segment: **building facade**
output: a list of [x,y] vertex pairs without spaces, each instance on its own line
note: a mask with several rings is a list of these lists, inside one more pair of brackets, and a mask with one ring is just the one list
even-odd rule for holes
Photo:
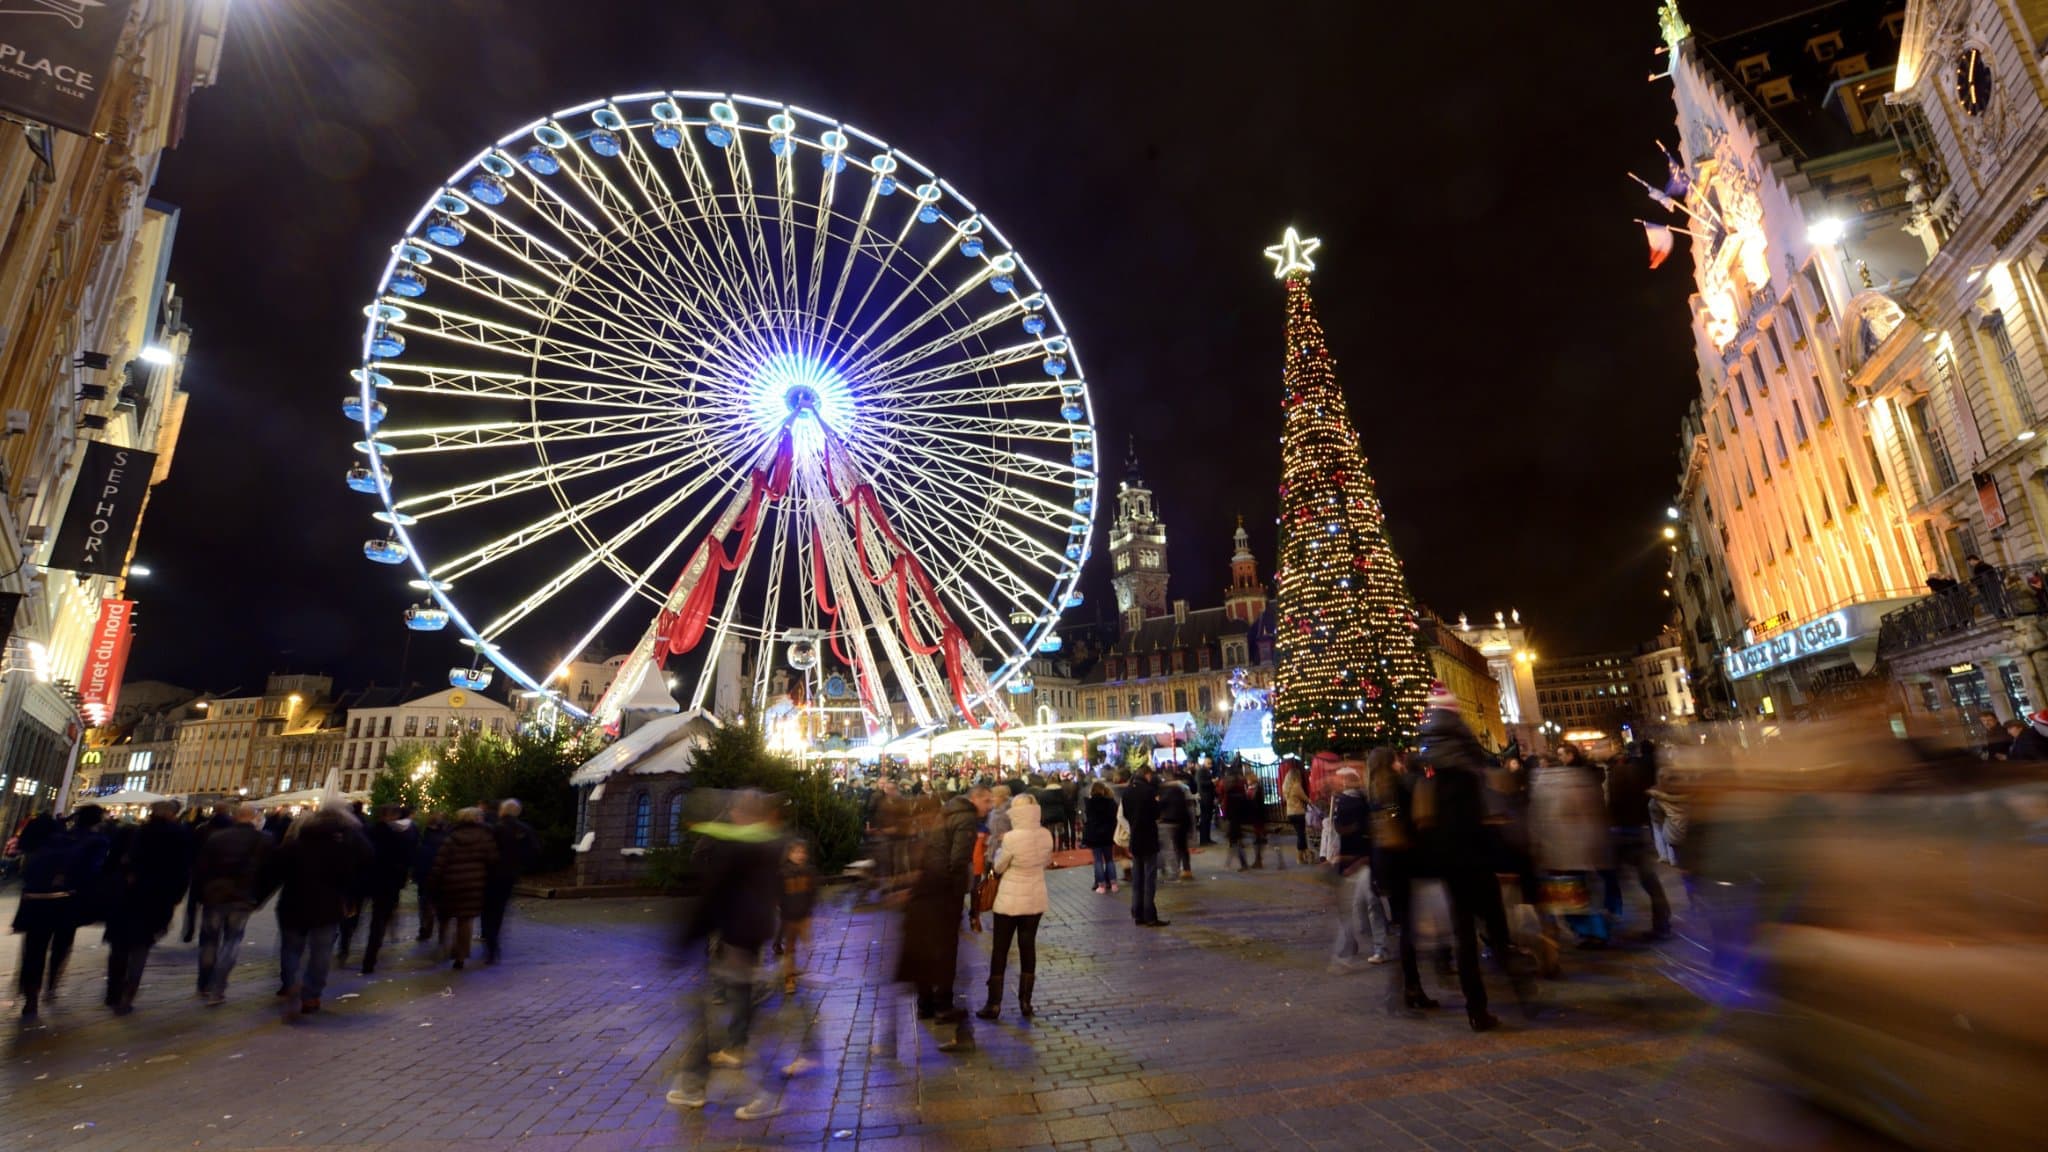
[[1629,650],[1547,659],[1535,667],[1535,686],[1542,714],[1554,727],[1551,732],[1564,740],[1585,745],[1605,744],[1616,747],[1626,738],[1625,729],[1633,729],[1640,721],[1635,693],[1635,654]]
[[108,71],[92,135],[82,136],[26,122],[0,135],[0,323],[0,411],[6,422],[0,449],[0,588],[8,635],[0,684],[0,822],[10,826],[23,812],[59,807],[83,727],[79,686],[103,600],[123,598],[127,540],[118,572],[88,576],[46,567],[90,441],[156,452],[152,486],[166,475],[182,418],[181,374],[186,338],[176,295],[164,276],[177,222],[175,209],[147,200],[162,155],[182,135],[190,93],[215,81],[229,0],[135,0]]
[[1064,679],[1056,674],[1046,691],[1072,691],[1072,720],[1118,721],[1184,716],[1193,721],[1220,725],[1227,721],[1233,700],[1232,673],[1244,668],[1244,687],[1263,688],[1272,684],[1273,640],[1267,593],[1241,519],[1235,531],[1224,605],[1192,609],[1185,599],[1171,599],[1165,530],[1133,454],[1119,488],[1119,512],[1110,532],[1110,552],[1119,618],[1114,632],[1083,626],[1066,630],[1071,661]]
[[1871,331],[1859,376],[1880,422],[1890,428],[1912,522],[1933,573],[1958,582],[1889,613],[1882,623],[1879,652],[1898,684],[1896,706],[1912,732],[1974,733],[1981,713],[2008,720],[2048,704],[2048,635],[2038,583],[2048,556],[2048,440],[2041,437],[2048,408],[2048,201],[2048,74],[2037,48],[2048,34],[2048,10],[2020,0],[1912,0],[1906,5],[1898,61],[1886,99],[1898,128],[1906,203],[1903,227],[1917,244],[1923,265],[1913,277],[1882,284],[1863,302]]
[[1496,678],[1492,661],[1453,627],[1425,611],[1418,613],[1419,638],[1430,660],[1434,677],[1459,699],[1461,712],[1482,745],[1490,751],[1499,751],[1507,746],[1507,730],[1502,702],[1502,685]]
[[1912,233],[1912,186],[1902,173],[1902,139],[1919,130],[1890,102],[1907,18],[1903,0],[1839,0],[1727,38],[1696,37],[1672,3],[1662,9],[1679,138],[1669,191],[1684,205],[1696,290],[1690,302],[1700,401],[1686,428],[1677,521],[1670,526],[1671,573],[1690,648],[1718,646],[1704,695],[1743,718],[1826,711],[1836,698],[1864,699],[1883,685],[1874,672],[1881,617],[1917,596],[1936,564],[1924,515],[1916,517],[1918,467],[1928,460],[1908,434],[1922,414],[1879,402],[1873,360],[1922,337],[1902,334],[1895,297],[1921,277],[1926,253]]
[[346,726],[340,728],[339,786],[343,792],[365,793],[393,750],[408,745],[435,745],[450,742],[466,732],[510,736],[518,728],[512,708],[473,691],[447,689],[401,700],[391,690],[372,690],[345,705]]
[[1547,748],[1544,710],[1536,686],[1537,655],[1529,628],[1523,624],[1518,610],[1495,613],[1493,625],[1475,625],[1465,613],[1458,616],[1455,627],[1457,637],[1478,652],[1485,659],[1495,682],[1502,730],[1506,741],[1528,751],[1541,751]]
[[332,682],[330,677],[298,674],[268,676],[261,695],[202,698],[185,706],[185,719],[178,725],[171,791],[187,796],[194,804],[240,796],[255,799],[285,791],[322,786],[326,781],[281,771],[280,743],[287,734],[299,735],[318,729],[332,707]]
[[1691,678],[1682,631],[1673,626],[1662,630],[1657,638],[1640,646],[1634,658],[1633,707],[1642,728],[1651,731],[1685,726],[1695,722],[1697,710],[1691,691]]

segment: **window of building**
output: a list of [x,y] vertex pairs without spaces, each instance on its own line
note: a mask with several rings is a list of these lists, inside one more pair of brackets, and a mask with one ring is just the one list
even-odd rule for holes
[[651,833],[652,803],[650,794],[643,790],[634,795],[633,828],[630,846],[642,848],[648,847]]
[[1795,442],[1801,446],[1806,445],[1809,439],[1809,435],[1803,413],[1798,400],[1793,398],[1791,405],[1795,428]]
[[439,734],[439,716],[426,716],[424,727],[424,736],[429,739],[436,738]]
[[1741,371],[1730,373],[1741,401],[1742,411],[1745,416],[1753,413],[1752,403],[1746,379]]
[[1091,696],[1084,700],[1085,718],[1092,720],[1097,718],[1097,697]]
[[1993,310],[1983,320],[1983,328],[1993,345],[1999,365],[2021,426],[2031,428],[2039,419],[2004,318],[2002,310]]
[[1777,326],[1774,324],[1764,330],[1773,353],[1775,371],[1783,373],[1786,369],[1787,361],[1784,347],[1777,331]]
[[1813,320],[1816,326],[1832,318],[1830,301],[1817,262],[1810,262],[1803,269],[1803,274],[1812,297],[1816,304]]
[[1212,689],[1207,685],[1200,685],[1197,691],[1197,697],[1198,709],[1205,714],[1213,707]]
[[1205,645],[1198,651],[1198,670],[1207,672],[1211,669],[1212,658],[1210,649]]
[[1774,437],[1777,453],[1781,465],[1789,465],[1789,454],[1781,425],[1774,419],[1773,424]]
[[1150,656],[1149,665],[1150,675],[1155,677],[1161,675],[1164,667],[1163,658],[1160,653],[1155,652]]
[[1760,395],[1769,396],[1769,378],[1764,371],[1757,347],[1753,345],[1747,350],[1747,359],[1750,366],[1750,374],[1755,378]]
[[667,836],[666,843],[670,845],[679,845],[682,841],[682,820],[684,804],[684,794],[679,791],[670,796],[667,806]]
[[403,718],[402,733],[403,737],[415,737],[418,733],[418,716],[409,715]]
[[1186,712],[1188,708],[1188,695],[1185,688],[1177,688],[1173,690],[1174,710],[1180,712]]
[[1845,501],[1845,507],[1854,508],[1860,505],[1860,497],[1853,475],[1845,458],[1837,458],[1844,485]]
[[1934,475],[1935,485],[1931,491],[1923,494],[1927,499],[1955,485],[1958,479],[1939,426],[1931,417],[1927,401],[1922,399],[1910,405],[1907,411],[1912,428],[1924,448]]
[[[1115,695],[1111,695],[1106,698],[1107,717],[1112,719],[1119,718],[1120,701]],[[1091,715],[1094,701],[1090,699]]]
[[1172,655],[1172,671],[1176,673],[1180,673],[1185,671],[1185,658],[1186,654],[1184,649],[1176,649]]
[[1135,717],[1142,714],[1142,703],[1141,698],[1136,692],[1127,696],[1128,716]]
[[1772,482],[1772,472],[1769,462],[1769,457],[1765,451],[1759,438],[1758,445],[1758,461],[1761,467],[1763,479],[1766,484]]
[[355,718],[350,721],[349,734],[350,738],[356,738],[360,736],[362,723],[361,718]]
[[388,738],[391,734],[391,717],[388,715],[382,718],[380,736]]
[[492,717],[490,721],[490,729],[493,734],[502,734],[503,730],[503,717]]
[[1790,77],[1778,77],[1762,82],[1755,87],[1756,94],[1767,109],[1780,108],[1794,103],[1796,98]]
[[1156,715],[1165,712],[1165,695],[1163,691],[1156,690],[1151,693],[1151,703],[1152,713]]
[[1886,475],[1881,456],[1870,433],[1866,430],[1863,435],[1863,439],[1868,459],[1872,469],[1875,486],[1880,490],[1887,487]]

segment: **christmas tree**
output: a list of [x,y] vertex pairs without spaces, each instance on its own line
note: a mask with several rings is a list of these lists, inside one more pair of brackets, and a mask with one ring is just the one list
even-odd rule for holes
[[1301,238],[1290,227],[1282,244],[1266,250],[1286,288],[1285,360],[1276,615],[1277,656],[1273,740],[1276,749],[1305,755],[1337,745],[1404,744],[1414,735],[1431,675],[1418,646],[1415,616],[1399,559],[1385,533],[1383,513],[1341,390],[1309,290],[1310,256],[1320,241]]

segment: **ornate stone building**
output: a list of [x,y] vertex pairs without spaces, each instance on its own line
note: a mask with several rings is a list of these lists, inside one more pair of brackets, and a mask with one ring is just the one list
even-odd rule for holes
[[1689,306],[1698,366],[1696,415],[1687,423],[1678,520],[1669,527],[1674,597],[1685,620],[1693,667],[1707,674],[1706,694],[1736,716],[1824,711],[1837,695],[1871,695],[1881,617],[1917,595],[1935,562],[1925,519],[1909,514],[1926,454],[1910,435],[1923,415],[1876,395],[1872,360],[1922,336],[1900,333],[1895,297],[1915,284],[1925,265],[1899,142],[1914,131],[1890,99],[1906,18],[1904,0],[1840,0],[1728,37],[1696,36],[1672,3],[1661,9],[1679,134],[1669,192],[1682,204],[1696,289]]
[[190,93],[214,83],[229,0],[135,0],[108,75],[92,136],[80,136],[34,124],[10,125],[0,142],[0,411],[6,421],[0,443],[0,584],[8,635],[0,681],[0,824],[10,826],[21,812],[58,806],[83,726],[78,687],[102,600],[123,597],[123,575],[84,576],[44,568],[90,440],[157,452],[152,485],[166,476],[184,411],[180,379],[186,339],[179,300],[165,277],[177,210],[148,200],[161,157],[182,135]]

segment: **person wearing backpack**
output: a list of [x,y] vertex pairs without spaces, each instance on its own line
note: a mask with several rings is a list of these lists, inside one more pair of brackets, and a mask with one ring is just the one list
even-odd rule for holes
[[111,844],[99,830],[105,811],[97,805],[83,805],[73,815],[71,829],[48,830],[35,837],[24,831],[26,858],[22,869],[23,887],[11,930],[23,937],[17,984],[23,1000],[22,1018],[36,1018],[40,1001],[55,990],[68,960],[77,928],[95,918],[90,908]]

